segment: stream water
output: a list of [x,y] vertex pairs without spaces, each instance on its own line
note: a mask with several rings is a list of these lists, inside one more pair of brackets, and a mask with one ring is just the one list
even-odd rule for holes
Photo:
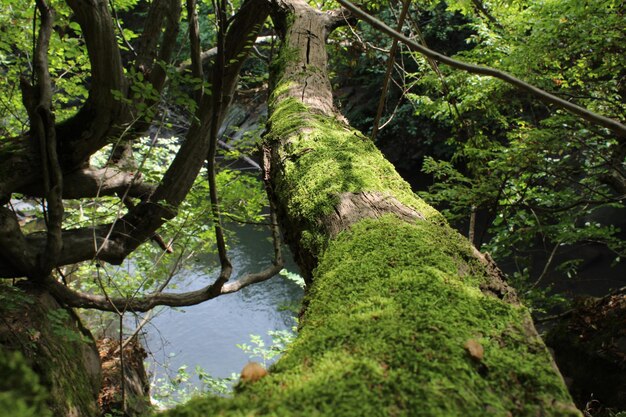
[[[173,376],[181,366],[186,366],[188,371],[192,371],[198,366],[213,377],[230,377],[232,373],[238,373],[251,358],[236,345],[250,342],[250,335],[261,335],[267,347],[271,342],[268,331],[290,329],[296,324],[295,319],[304,291],[293,281],[279,275],[267,281],[247,287],[236,293],[219,297],[199,305],[180,309],[161,309],[146,328],[145,345],[150,354],[146,361],[148,371],[153,381]],[[245,273],[259,271],[271,263],[272,246],[268,231],[249,226],[235,227],[236,241],[229,253],[234,269],[232,280]],[[214,280],[219,271],[214,265],[216,259],[199,260],[198,267],[179,276],[179,290],[199,288]],[[287,258],[285,269],[297,273],[297,267],[293,262],[289,253],[285,248]],[[198,378],[192,377],[189,382],[199,384]]]

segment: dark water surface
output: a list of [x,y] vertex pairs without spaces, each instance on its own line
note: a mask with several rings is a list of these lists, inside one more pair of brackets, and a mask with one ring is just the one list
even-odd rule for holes
[[[245,343],[250,344],[250,334],[261,335],[268,346],[270,342],[268,331],[290,329],[295,325],[294,317],[304,291],[295,283],[279,275],[265,282],[249,286],[236,293],[222,296],[199,305],[180,309],[164,309],[158,312],[146,329],[146,348],[152,353],[146,360],[153,379],[173,375],[180,366],[186,365],[190,372],[198,365],[214,377],[229,377],[233,373],[239,373],[243,366],[250,360],[249,356],[235,345]],[[271,263],[272,246],[268,231],[249,226],[235,227],[236,241],[232,241],[229,253],[234,269],[231,281],[246,273],[260,271]],[[219,272],[214,258],[207,258],[199,262],[193,270],[179,275],[179,290],[200,288],[213,281]],[[287,262],[285,268],[292,272],[298,271],[289,254],[285,248]]]

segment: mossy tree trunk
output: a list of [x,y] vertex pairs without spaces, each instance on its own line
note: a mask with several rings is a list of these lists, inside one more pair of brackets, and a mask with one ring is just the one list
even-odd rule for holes
[[99,354],[91,333],[84,327],[76,314],[70,309],[63,307],[47,293],[39,288],[22,282],[19,287],[0,285],[0,417],[95,417],[100,414],[96,400],[102,383]]
[[232,399],[216,398],[197,400],[171,412],[175,416],[212,415],[304,415],[545,416],[579,415],[549,354],[533,326],[527,309],[520,305],[494,264],[471,246],[467,240],[447,226],[440,214],[415,196],[370,140],[350,127],[332,106],[332,92],[326,69],[325,39],[336,23],[335,14],[317,12],[301,0],[279,0],[273,18],[282,39],[281,51],[274,67],[268,131],[265,146],[266,174],[282,219],[284,231],[309,284],[299,336],[285,355],[274,365],[268,377],[250,385]]

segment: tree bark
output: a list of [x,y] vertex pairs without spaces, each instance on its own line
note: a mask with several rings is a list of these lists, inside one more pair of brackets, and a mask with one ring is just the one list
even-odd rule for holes
[[311,415],[580,416],[551,357],[534,328],[528,310],[520,304],[495,264],[449,227],[438,212],[417,198],[367,137],[352,129],[334,109],[326,65],[325,40],[328,34],[329,15],[312,9],[304,0],[276,0],[273,19],[283,41],[274,70],[265,150],[271,162],[270,173],[273,196],[278,206],[285,234],[309,285],[298,338],[262,381],[246,384],[234,399],[212,398],[196,401],[171,412],[169,416],[216,415],[236,412],[240,415]]
[[[93,80],[89,98],[80,112],[71,120],[56,127],[56,135],[59,139],[59,159],[66,170],[63,180],[65,197],[75,198],[118,193],[122,190],[129,196],[142,197],[142,201],[116,222],[78,229],[56,230],[62,246],[48,267],[56,267],[87,260],[98,259],[117,265],[141,244],[152,237],[159,227],[174,216],[178,206],[188,193],[204,162],[209,148],[209,134],[214,118],[219,124],[236,88],[239,71],[269,11],[268,4],[263,0],[249,0],[243,3],[237,15],[232,19],[226,39],[226,66],[222,76],[224,95],[220,108],[214,108],[211,96],[205,96],[199,104],[197,115],[198,121],[192,124],[176,157],[157,186],[143,185],[140,179],[111,167],[99,171],[74,167],[106,143],[107,138],[120,129],[126,113],[112,96],[111,91],[116,90],[124,92],[127,81],[121,72],[121,64],[106,1],[78,2],[72,0],[68,2],[76,14],[78,22],[83,27],[92,65]],[[24,277],[41,279],[47,275],[38,266],[37,255],[44,253],[47,236],[40,233],[23,234],[14,214],[7,208],[0,209],[0,278]],[[12,192],[29,191],[42,196],[46,191],[39,185],[42,175],[38,159],[42,154],[28,142],[32,139],[28,136],[0,148],[0,203],[5,203]],[[170,15],[159,18],[167,22],[161,47],[157,54],[156,47],[150,42],[142,59],[144,70],[149,71],[155,88],[162,87],[163,78],[153,58],[165,59],[172,49],[174,26]],[[170,0],[160,0],[152,6],[166,11],[175,9],[179,2]],[[97,298],[99,305],[111,305],[103,297]],[[62,286],[57,282],[48,280],[48,286]],[[68,294],[64,288],[56,288],[59,294]],[[93,307],[92,297],[86,297],[86,302]],[[146,27],[155,30],[152,23]],[[106,75],[106,65],[111,73]],[[74,127],[68,131],[68,124]]]

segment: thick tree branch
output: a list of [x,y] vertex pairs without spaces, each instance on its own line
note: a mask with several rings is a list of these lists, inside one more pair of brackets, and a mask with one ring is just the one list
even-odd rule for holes
[[[38,253],[38,264],[35,269],[22,271],[30,276],[47,275],[52,271],[54,259],[60,251],[62,246],[61,232],[63,215],[62,192],[62,176],[57,154],[57,146],[54,116],[51,109],[52,103],[52,85],[48,67],[48,60],[47,56],[54,18],[54,11],[48,6],[44,0],[36,0],[36,9],[39,13],[41,21],[36,43],[33,59],[33,78],[35,85],[31,86],[26,79],[22,79],[23,102],[28,114],[33,138],[39,145],[40,166],[43,178],[42,184],[44,196],[46,200],[44,215],[47,231],[45,248]],[[2,247],[4,253],[12,249]]]
[[[231,100],[241,66],[269,12],[269,6],[265,0],[247,0],[232,21],[225,39],[225,66],[223,74],[223,99],[221,108],[214,110],[211,98],[204,97],[197,114],[199,122],[193,124],[188,132],[187,137],[176,157],[164,176],[163,180],[148,200],[142,202],[112,225],[102,225],[92,229],[65,230],[62,235],[64,246],[57,258],[56,267],[96,258],[117,265],[144,241],[153,237],[159,227],[166,221],[174,216],[176,208],[188,193],[206,158],[209,146],[209,134],[212,122],[212,112],[217,111],[221,122],[224,112]],[[117,77],[118,59],[119,51],[110,45],[115,45],[110,16],[105,1],[82,2],[70,0],[68,1],[84,31],[95,74],[94,84],[104,83],[91,89],[89,102],[102,104],[103,109],[117,106],[112,102],[107,104],[107,100],[114,85],[122,86],[125,82],[123,76]],[[74,191],[84,197],[88,189],[93,191],[108,180],[94,182],[96,173],[78,172],[75,181],[68,180],[66,196],[71,196]],[[30,271],[15,266],[3,250],[0,262],[0,277],[12,277],[29,275]],[[22,238],[29,251],[42,251],[45,246],[45,239],[39,232]],[[7,200],[9,193],[32,182],[41,174],[37,173],[25,181],[7,179],[3,183],[15,188],[7,190],[3,197]],[[133,183],[131,179],[123,175],[119,185],[110,184],[105,187],[108,193],[117,192],[123,184]],[[133,185],[129,192],[141,196],[153,190]],[[84,157],[88,152],[83,149],[69,150],[71,159],[80,154]],[[99,133],[91,136],[95,129],[85,139],[91,146],[95,137],[100,137]],[[29,141],[24,140],[25,156],[31,153]],[[39,162],[26,159],[30,168],[36,167]],[[114,121],[113,112],[107,118],[107,126]],[[0,165],[0,171],[10,172],[5,165]],[[107,70],[109,79],[99,80]],[[109,43],[109,34],[114,43]],[[102,52],[98,50],[98,46],[103,48]],[[101,28],[104,33],[97,33]],[[86,183],[90,184],[79,190]]]
[[[232,282],[224,282],[222,277],[224,273],[223,269],[214,283],[198,290],[182,293],[162,293],[167,283],[160,286],[156,292],[142,297],[126,298],[95,295],[73,290],[62,284],[49,276],[44,283],[49,292],[60,302],[72,307],[83,308],[92,308],[104,311],[118,312],[123,311],[146,312],[160,305],[179,307],[195,305],[219,296],[235,292],[250,285],[270,279],[282,270],[284,263],[280,233],[276,216],[276,208],[270,182],[266,174],[265,183],[270,203],[270,221],[273,241],[274,257],[272,264],[260,272],[248,274]],[[269,163],[269,155],[264,160],[264,165]],[[265,165],[265,172],[269,174],[269,166]],[[0,217],[0,228],[2,225],[2,217]]]
[[[152,184],[144,183],[140,173],[125,171],[113,166],[108,166],[100,169],[88,168],[80,169],[65,175],[63,178],[63,198],[68,199],[93,198],[100,196],[110,196],[118,194],[125,194],[130,197],[139,198],[146,198],[155,190],[156,186]],[[32,184],[31,185],[15,190],[28,196],[41,197],[45,194],[41,184]]]
[[57,143],[54,116],[51,110],[52,92],[51,78],[48,69],[48,61],[47,56],[54,16],[53,10],[42,0],[37,0],[36,4],[41,16],[41,27],[35,56],[38,63],[35,67],[41,96],[39,105],[36,110],[37,116],[37,121],[31,120],[31,124],[42,125],[38,129],[44,176],[44,186],[46,201],[47,220],[46,224],[47,232],[46,248],[40,255],[39,273],[42,277],[48,275],[53,270],[55,260],[62,248],[62,225],[64,210],[62,199],[63,181],[62,172],[57,153]]
[[[81,26],[90,58],[91,70],[89,97],[79,112],[73,117],[57,126],[57,136],[59,140],[59,159],[65,173],[73,172],[77,167],[82,166],[89,156],[109,142],[111,137],[122,138],[122,142],[116,147],[115,156],[124,154],[128,148],[128,143],[148,126],[144,123],[139,123],[130,128],[132,117],[129,107],[114,98],[112,92],[119,91],[125,96],[127,92],[127,84],[110,14],[106,0],[96,0],[88,2],[67,0],[74,13],[74,17]],[[12,139],[2,144],[0,151],[0,202],[7,202],[11,193],[24,188],[38,188],[42,173],[40,149],[33,147],[30,133],[22,137]],[[160,20],[166,22],[163,46],[160,51],[155,50],[153,55],[168,62],[173,52],[180,11],[180,3],[174,0],[159,2],[167,16]],[[152,72],[153,82],[158,91],[162,88],[165,74],[159,65],[157,72]],[[27,89],[28,83],[22,81],[25,100],[34,95]],[[150,39],[159,39],[160,26]]]
[[[201,49],[199,33],[198,17],[196,7],[196,0],[187,0],[186,3],[189,26],[190,51],[191,59],[191,68],[192,76],[201,80],[204,79],[202,64]],[[197,103],[201,101],[203,94],[203,88],[202,84],[195,94]]]
[[196,305],[219,296],[232,293],[255,283],[264,281],[276,275],[282,268],[282,264],[274,264],[258,273],[248,274],[235,281],[221,285],[219,289],[214,283],[201,289],[183,293],[154,293],[146,296],[134,298],[108,297],[84,293],[73,290],[50,277],[46,278],[44,285],[57,301],[71,307],[82,308],[90,308],[105,311],[121,311],[146,312],[157,306],[163,305],[173,307],[180,307]]
[[[58,142],[59,161],[65,172],[70,171],[82,165],[92,153],[106,145],[109,138],[122,131],[129,117],[126,106],[113,98],[112,91],[120,91],[126,95],[126,81],[108,7],[107,0],[96,0],[90,1],[68,0],[68,4],[74,13],[73,17],[81,27],[90,60],[91,70],[89,96],[80,111],[70,119],[56,126],[56,136]],[[32,137],[37,132],[31,131],[20,137],[8,139],[0,147],[0,202],[6,201],[12,192],[21,187],[40,181],[42,177],[41,150],[33,145],[34,141]],[[21,80],[25,108],[29,108],[27,101],[33,97],[35,92],[28,89],[26,80]]]
[[29,246],[21,230],[17,219],[14,213],[6,207],[0,207],[0,276],[5,277],[17,277],[24,276],[27,271],[33,271],[36,266],[36,254]]
[[[180,0],[168,0],[165,19],[165,30],[162,36],[162,40],[157,59],[157,63],[168,63],[171,61],[176,44],[176,40],[178,33],[181,10],[181,4]],[[157,91],[161,91],[164,85],[167,76],[165,68],[161,65],[157,64],[152,66],[150,81],[153,86]]]
[[[175,215],[175,210],[190,190],[206,158],[209,147],[209,136],[213,111],[218,111],[220,124],[225,110],[230,102],[236,83],[240,69],[259,30],[269,12],[269,8],[265,0],[248,0],[242,6],[240,11],[235,17],[226,36],[225,42],[226,64],[223,74],[223,101],[220,109],[213,109],[211,97],[205,96],[197,114],[199,122],[193,123],[183,144],[159,185],[149,199],[140,203],[127,214],[117,221],[112,229],[102,226],[92,233],[96,240],[91,242],[91,251],[80,247],[74,252],[65,249],[71,246],[65,236],[69,231],[63,234],[66,244],[60,258],[63,264],[87,260],[95,258],[118,264],[142,243],[151,238],[162,224]],[[80,232],[73,235],[82,236]]]
[[[232,272],[232,265],[228,257],[222,225],[218,198],[216,177],[215,158],[217,149],[218,135],[218,130],[220,122],[220,112],[214,111],[212,116],[209,143],[209,147],[207,157],[207,178],[209,185],[209,193],[211,209],[214,224],[216,243],[221,269],[219,277],[215,283],[217,290],[220,290],[222,285],[229,279]],[[224,72],[226,65],[225,56],[226,14],[226,4],[224,0],[217,1],[217,8],[216,13],[218,30],[217,37],[217,53],[214,68],[212,88],[213,109],[221,109],[224,98],[223,92],[224,92],[222,81]]]
[[326,12],[327,16],[326,23],[326,30],[327,34],[331,33],[338,28],[349,24],[352,25],[357,23],[357,19],[349,12],[349,10],[342,8]]
[[357,16],[370,24],[374,27],[392,37],[401,41],[414,50],[441,63],[476,74],[490,76],[500,79],[525,91],[544,101],[552,104],[582,118],[587,121],[605,127],[611,131],[622,141],[626,140],[626,126],[619,122],[610,118],[603,116],[560,98],[521,80],[505,72],[492,68],[471,64],[456,60],[434,51],[410,39],[394,30],[382,22],[361,10],[347,0],[339,0],[337,1]]
[[[67,230],[62,231],[63,246],[55,261],[55,267],[96,259],[112,264],[119,265],[137,246],[153,236],[154,232],[148,234],[140,241],[132,240],[131,233],[137,228],[120,218],[115,223]],[[30,261],[20,266],[16,265],[17,260],[12,258],[16,253],[21,253],[28,258],[33,254],[44,252],[46,245],[46,232],[35,232],[24,236],[20,229],[16,230],[17,220],[10,210],[3,208],[3,213],[0,217],[0,231],[4,230],[7,234],[0,237],[1,256],[0,261],[0,277],[5,278],[25,277],[33,274],[34,269],[22,267],[31,265]],[[162,222],[164,218],[171,218],[173,214],[162,207],[154,204],[143,204],[143,210],[145,223],[151,225]]]
[[117,136],[124,129],[123,125],[131,121],[127,106],[114,98],[112,92],[118,91],[125,95],[127,90],[127,81],[125,77],[120,53],[115,34],[115,30],[107,0],[82,1],[78,0],[66,0],[74,13],[74,17],[81,27],[90,59],[91,71],[89,97],[79,112],[72,118],[57,127],[58,136],[61,138],[63,147],[61,162],[66,169],[80,165],[92,154],[103,147],[110,136]]
[[[164,252],[169,253],[173,253],[173,249],[171,244],[167,244],[163,239],[161,235],[156,232],[152,237],[152,241],[156,243]],[[130,210],[134,209],[135,205],[128,197],[121,193],[120,196],[124,205]]]
[[147,73],[151,72],[153,66],[158,54],[158,47],[159,41],[163,27],[163,20],[165,19],[169,6],[170,0],[153,0],[150,5],[143,29],[138,41],[138,55],[136,61],[137,68],[142,71]]
[[198,121],[192,124],[184,142],[158,188],[152,197],[152,201],[162,201],[169,206],[178,206],[190,189],[205,160],[209,147],[209,134],[212,121],[212,111],[218,111],[220,115],[220,124],[226,107],[230,104],[240,69],[262,24],[269,13],[267,2],[263,0],[249,0],[244,3],[232,22],[225,40],[226,66],[223,75],[224,97],[221,109],[214,109],[211,97],[204,97],[197,113]]

